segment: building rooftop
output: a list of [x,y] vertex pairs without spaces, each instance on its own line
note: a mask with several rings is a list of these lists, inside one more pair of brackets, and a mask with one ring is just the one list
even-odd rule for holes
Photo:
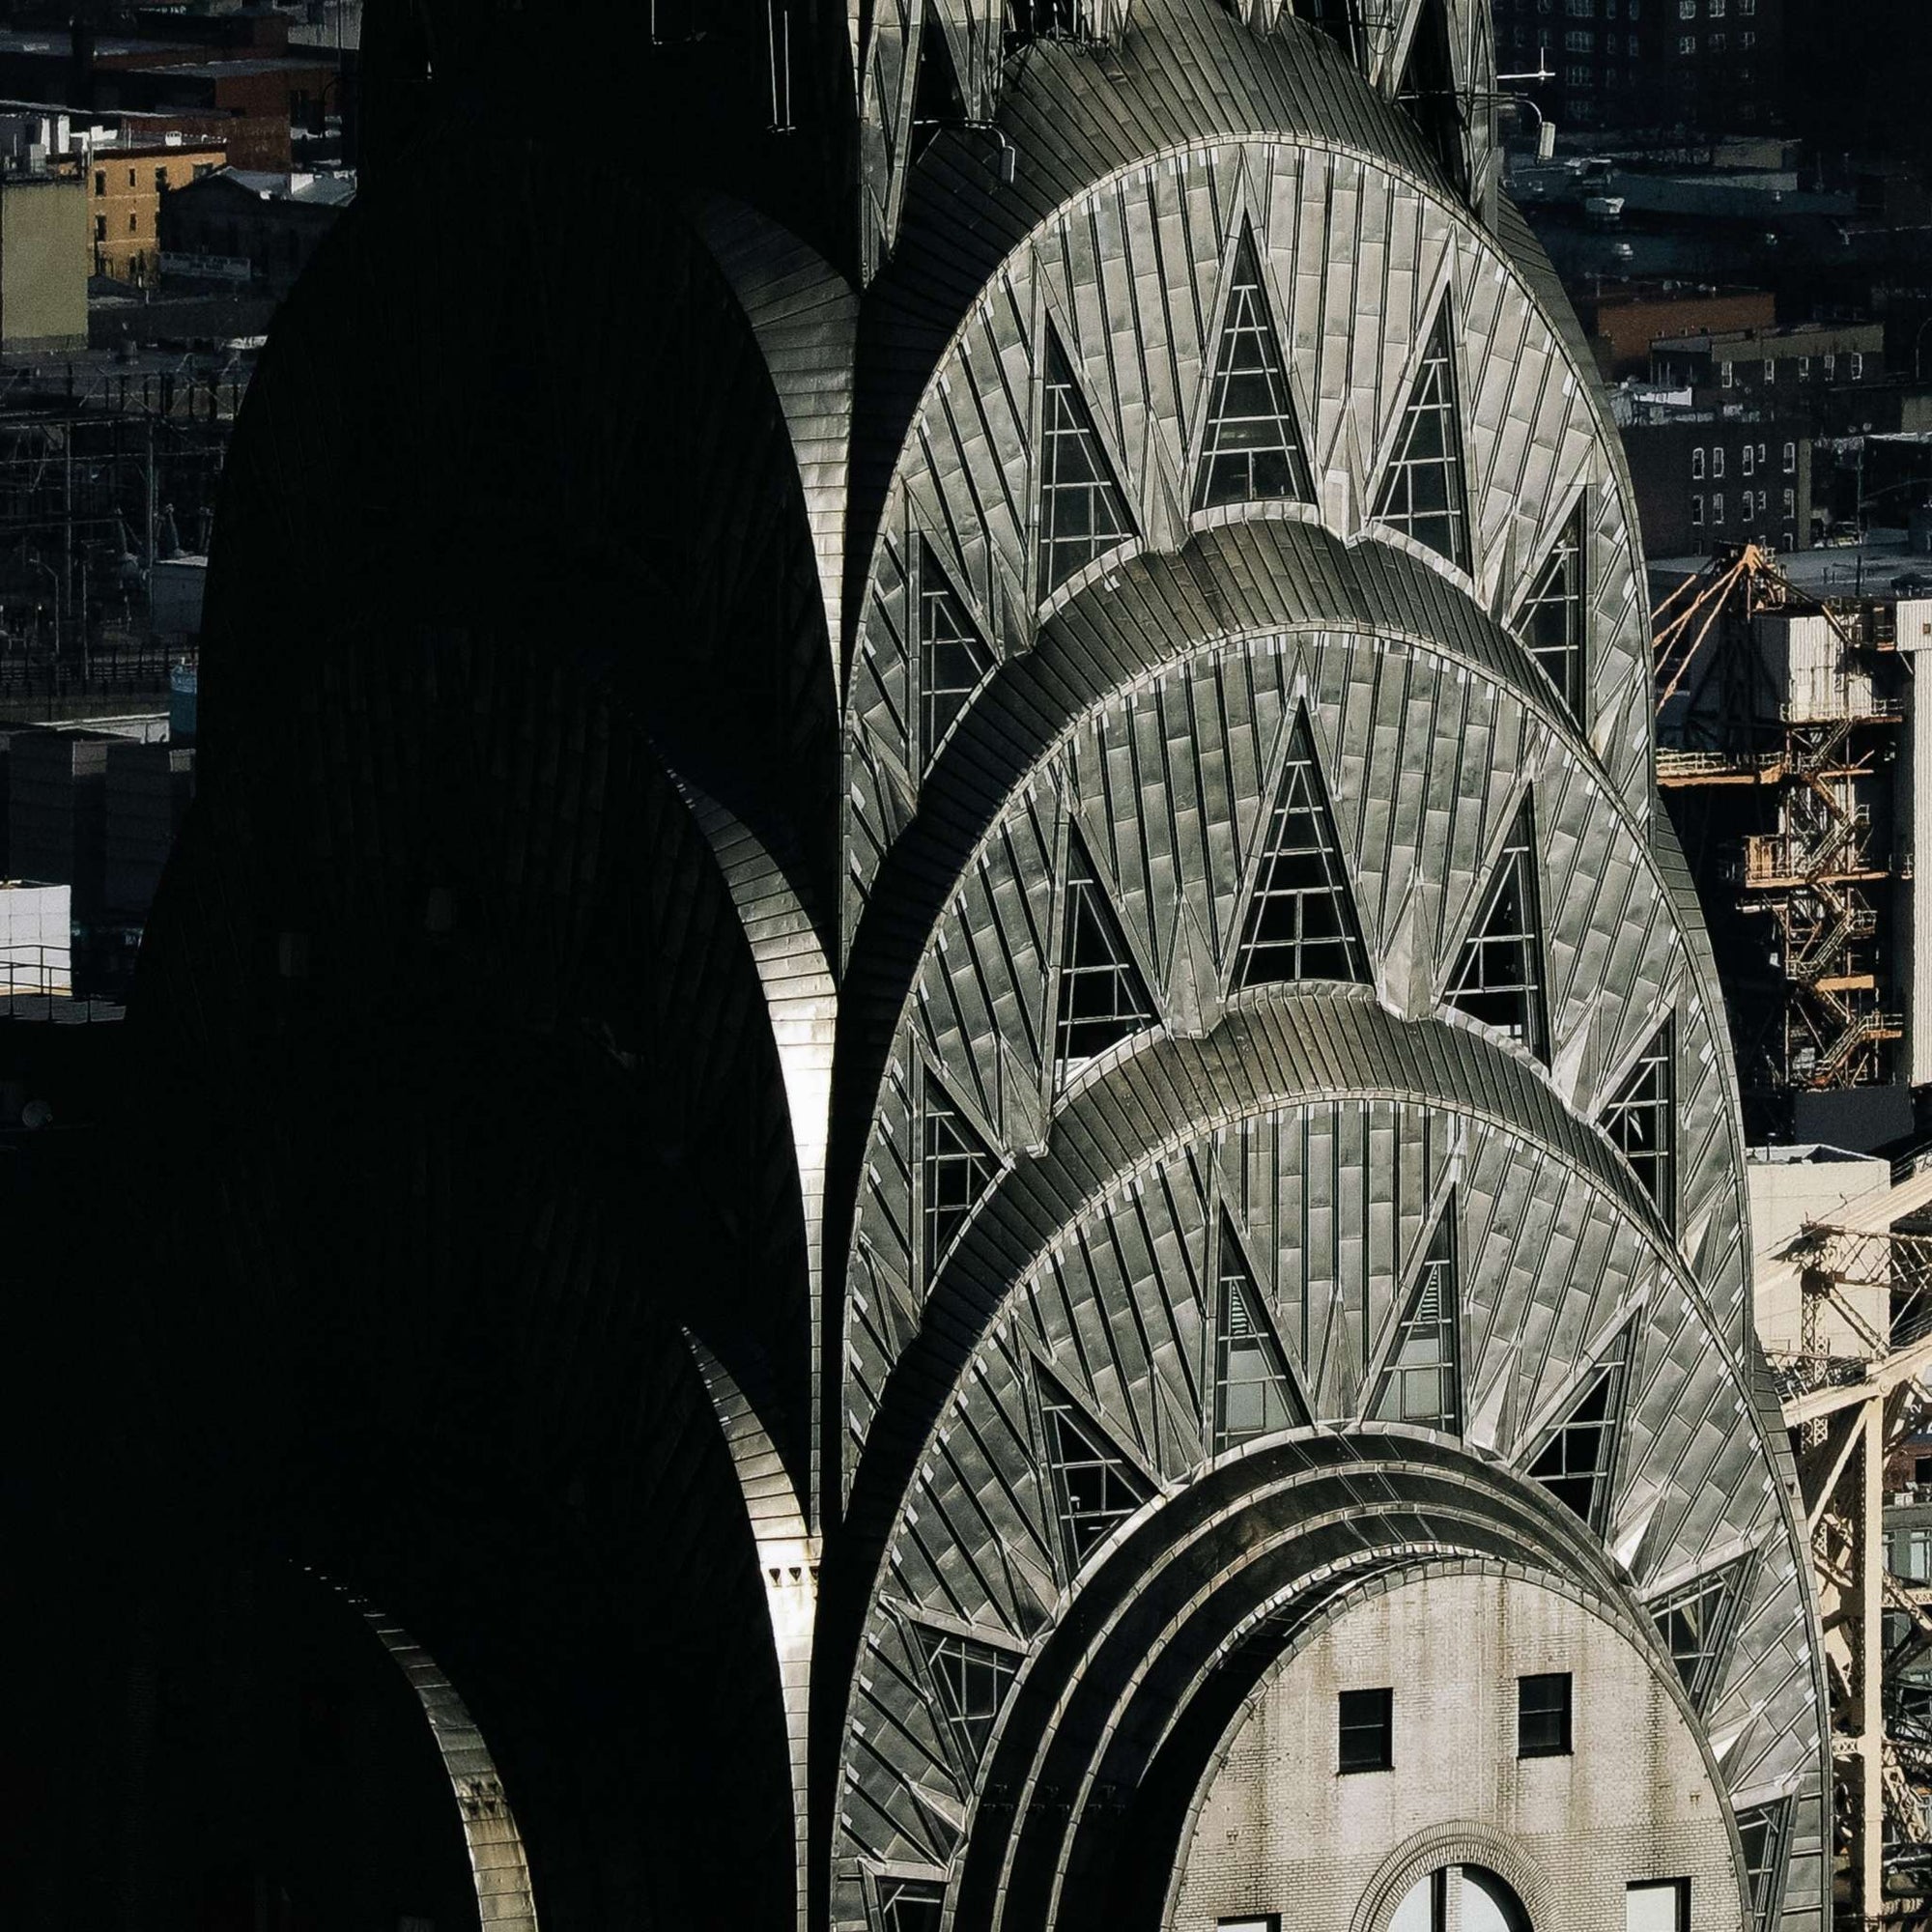
[[1715,350],[1748,344],[1790,344],[1801,352],[1806,343],[1816,343],[1822,348],[1828,339],[1834,341],[1856,337],[1874,347],[1883,342],[1883,325],[1875,322],[1851,322],[1843,323],[1807,323],[1762,328],[1746,328],[1700,332],[1675,337],[1658,337],[1652,346],[1659,349],[1688,351]]
[[229,182],[266,200],[287,200],[311,205],[342,207],[355,201],[357,178],[352,173],[327,175],[297,173],[288,175],[229,167],[207,179]]
[[[1873,529],[1862,544],[1802,549],[1776,554],[1777,567],[1796,589],[1819,600],[1861,599],[1886,604],[1904,594],[1924,595],[1924,591],[1893,584],[1896,578],[1916,577],[1932,586],[1932,556],[1911,551],[1908,533],[1904,529]],[[1647,568],[1653,579],[1670,582],[1696,575],[1709,566],[1708,556],[1647,559]]]

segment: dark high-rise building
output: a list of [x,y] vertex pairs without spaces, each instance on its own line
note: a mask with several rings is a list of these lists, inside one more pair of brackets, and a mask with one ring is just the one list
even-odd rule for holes
[[1519,84],[1561,128],[1589,133],[1694,137],[1776,132],[1786,124],[1785,14],[1789,0],[1494,0],[1498,63],[1504,74],[1551,73],[1549,81]]
[[[491,1927],[804,1926],[822,1932],[1342,1926],[1819,1932],[1830,1907],[1823,1670],[1794,1471],[1752,1328],[1737,1095],[1709,946],[1652,779],[1650,638],[1628,474],[1562,291],[1498,185],[1488,2],[980,7],[543,13],[440,1],[371,23],[366,185],[281,312],[238,435],[212,562],[196,803],[154,913],[129,1023],[143,1057],[140,1423],[126,1426],[156,1592],[199,1562],[279,1562],[374,1629],[431,1720]],[[190,1795],[136,1699],[127,1775],[98,1780],[129,1889],[186,1854],[153,1819]],[[239,1871],[301,1923],[315,1835],[350,1869],[366,1846],[322,1807],[253,1842]],[[545,131],[529,103],[585,71],[626,75],[622,126]]]

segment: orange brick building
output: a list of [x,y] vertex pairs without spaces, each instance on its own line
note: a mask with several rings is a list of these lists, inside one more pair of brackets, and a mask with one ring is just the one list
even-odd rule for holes
[[159,213],[162,194],[214,172],[225,163],[225,150],[218,144],[142,146],[98,149],[86,170],[92,229],[94,272],[140,285],[153,280],[159,270]]

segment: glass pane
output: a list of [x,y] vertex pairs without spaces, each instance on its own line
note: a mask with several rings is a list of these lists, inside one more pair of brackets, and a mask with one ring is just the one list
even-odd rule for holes
[[1432,1932],[1431,1893],[1434,1888],[1434,1880],[1432,1875],[1419,1881],[1404,1897],[1390,1921],[1389,1932]]
[[1626,1932],[1679,1932],[1686,1917],[1682,1910],[1686,1887],[1679,1880],[1633,1885],[1627,1890]]

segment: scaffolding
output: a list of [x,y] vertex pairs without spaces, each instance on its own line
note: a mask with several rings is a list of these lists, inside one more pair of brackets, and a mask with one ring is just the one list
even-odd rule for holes
[[1654,639],[1660,783],[1697,876],[1707,917],[1719,937],[1742,1075],[1758,1132],[1787,1133],[1796,1094],[1884,1084],[1891,1075],[1891,1048],[1905,1034],[1886,978],[1893,878],[1889,775],[1903,706],[1890,688],[1897,675],[1890,610],[1880,603],[1812,599],[1792,586],[1772,552],[1748,543],[1724,550],[1659,603]]
[[1932,1409],[1924,1386],[1932,1363],[1932,1164],[1919,1163],[1874,1199],[1851,1204],[1839,1221],[1811,1223],[1758,1264],[1757,1294],[1761,1309],[1800,1293],[1802,1335],[1798,1348],[1766,1350],[1781,1390],[1811,1548],[1833,1717],[1836,1919],[1841,1924],[1932,1928],[1932,1715],[1907,1676],[1932,1654],[1932,1584],[1895,1576],[1889,1567],[1885,1520],[1889,1464]]

